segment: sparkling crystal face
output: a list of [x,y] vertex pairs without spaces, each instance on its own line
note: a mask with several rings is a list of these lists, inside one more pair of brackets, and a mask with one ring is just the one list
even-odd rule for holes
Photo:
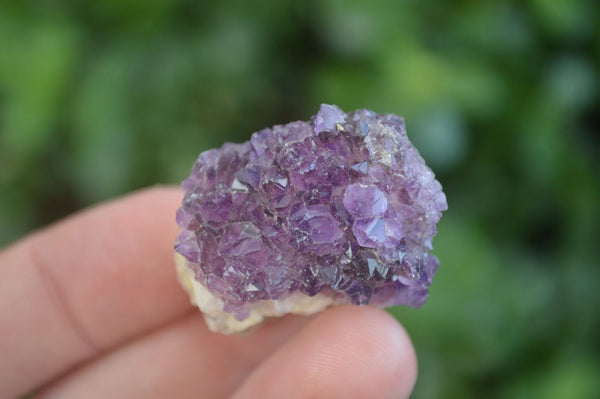
[[429,253],[436,226],[447,206],[442,187],[408,139],[402,118],[391,114],[379,115],[365,109],[346,114],[336,106],[324,104],[310,122],[294,122],[255,132],[248,143],[226,144],[219,150],[209,150],[200,155],[189,177],[181,184],[186,193],[176,221],[182,229],[174,249],[189,261],[196,279],[224,301],[226,310],[242,320],[248,313],[249,306],[257,301],[284,299],[296,290],[312,297],[319,293],[332,296],[339,303],[421,306],[428,295],[428,288],[439,264],[437,258]]

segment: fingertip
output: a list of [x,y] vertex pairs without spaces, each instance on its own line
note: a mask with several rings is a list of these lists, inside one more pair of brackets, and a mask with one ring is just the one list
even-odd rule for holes
[[390,397],[397,397],[406,398],[410,397],[416,383],[418,371],[418,364],[415,350],[409,335],[405,328],[392,316],[383,310],[371,307],[369,307],[372,311],[377,313],[376,317],[381,328],[376,334],[376,338],[380,343],[379,348],[384,353],[380,363],[388,365],[388,374],[382,379],[389,384]]
[[241,387],[236,398],[245,398],[256,397],[259,393],[266,398],[288,397],[293,398],[315,397],[402,398],[409,397],[415,384],[417,371],[415,352],[407,333],[389,314],[377,308],[368,307],[344,306],[330,309],[314,319],[296,336],[263,364]]
[[320,327],[326,332],[340,336],[344,334],[347,348],[357,352],[351,357],[345,355],[345,360],[353,362],[356,368],[356,375],[363,378],[363,382],[371,385],[379,398],[406,398],[410,397],[417,379],[417,359],[413,344],[406,330],[394,317],[384,310],[371,306],[359,307],[348,305],[330,309],[327,313],[322,315],[324,325]]

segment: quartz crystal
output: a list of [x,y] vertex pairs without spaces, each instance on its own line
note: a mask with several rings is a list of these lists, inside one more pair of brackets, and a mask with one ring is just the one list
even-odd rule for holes
[[408,138],[403,118],[390,114],[378,114],[364,109],[346,114],[338,106],[322,104],[318,113],[308,122],[299,121],[258,131],[244,144],[225,143],[221,148],[204,151],[195,163],[190,176],[181,185],[186,194],[175,218],[182,230],[175,247],[180,281],[196,305],[202,310],[211,329],[227,333],[241,331],[258,323],[265,317],[281,316],[286,313],[312,313],[337,304],[374,305],[384,307],[396,305],[421,306],[428,296],[428,288],[439,265],[438,259],[430,253],[437,223],[447,206],[442,187]]

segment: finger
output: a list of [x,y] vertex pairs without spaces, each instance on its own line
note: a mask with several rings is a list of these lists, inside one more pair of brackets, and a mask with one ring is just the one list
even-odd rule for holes
[[177,283],[173,263],[173,243],[176,233],[174,214],[180,200],[179,190],[167,188],[155,188],[134,194],[126,198],[91,209],[25,239],[0,254],[0,382],[0,396],[14,396],[47,380],[80,362],[135,336],[179,317],[190,309],[189,301]]
[[136,341],[97,360],[48,387],[39,397],[47,399],[58,398],[142,398],[221,398],[228,397],[255,366],[300,329],[309,319],[304,317],[290,316],[268,323],[248,337],[228,336],[209,332],[200,314],[192,314],[181,321]]
[[289,342],[284,345],[253,373],[248,378],[233,397],[237,399],[256,398],[409,398],[416,379],[416,359],[413,347],[407,334],[389,314],[371,307],[341,307],[332,309],[317,317]]

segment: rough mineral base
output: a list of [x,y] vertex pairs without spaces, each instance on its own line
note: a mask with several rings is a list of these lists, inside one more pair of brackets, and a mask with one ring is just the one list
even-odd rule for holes
[[309,122],[299,121],[262,130],[253,134],[250,141],[240,144],[226,143],[220,148],[201,153],[189,177],[181,184],[186,196],[177,213],[177,222],[182,230],[175,245],[178,276],[191,299],[204,313],[209,329],[226,333],[239,332],[258,324],[266,317],[276,317],[287,313],[312,314],[329,306],[349,303],[384,307],[396,305],[421,306],[428,296],[428,288],[439,265],[438,259],[430,253],[437,223],[448,206],[441,186],[407,137],[403,118],[390,114],[378,114],[364,109],[346,114],[337,106],[323,104],[318,112]]

